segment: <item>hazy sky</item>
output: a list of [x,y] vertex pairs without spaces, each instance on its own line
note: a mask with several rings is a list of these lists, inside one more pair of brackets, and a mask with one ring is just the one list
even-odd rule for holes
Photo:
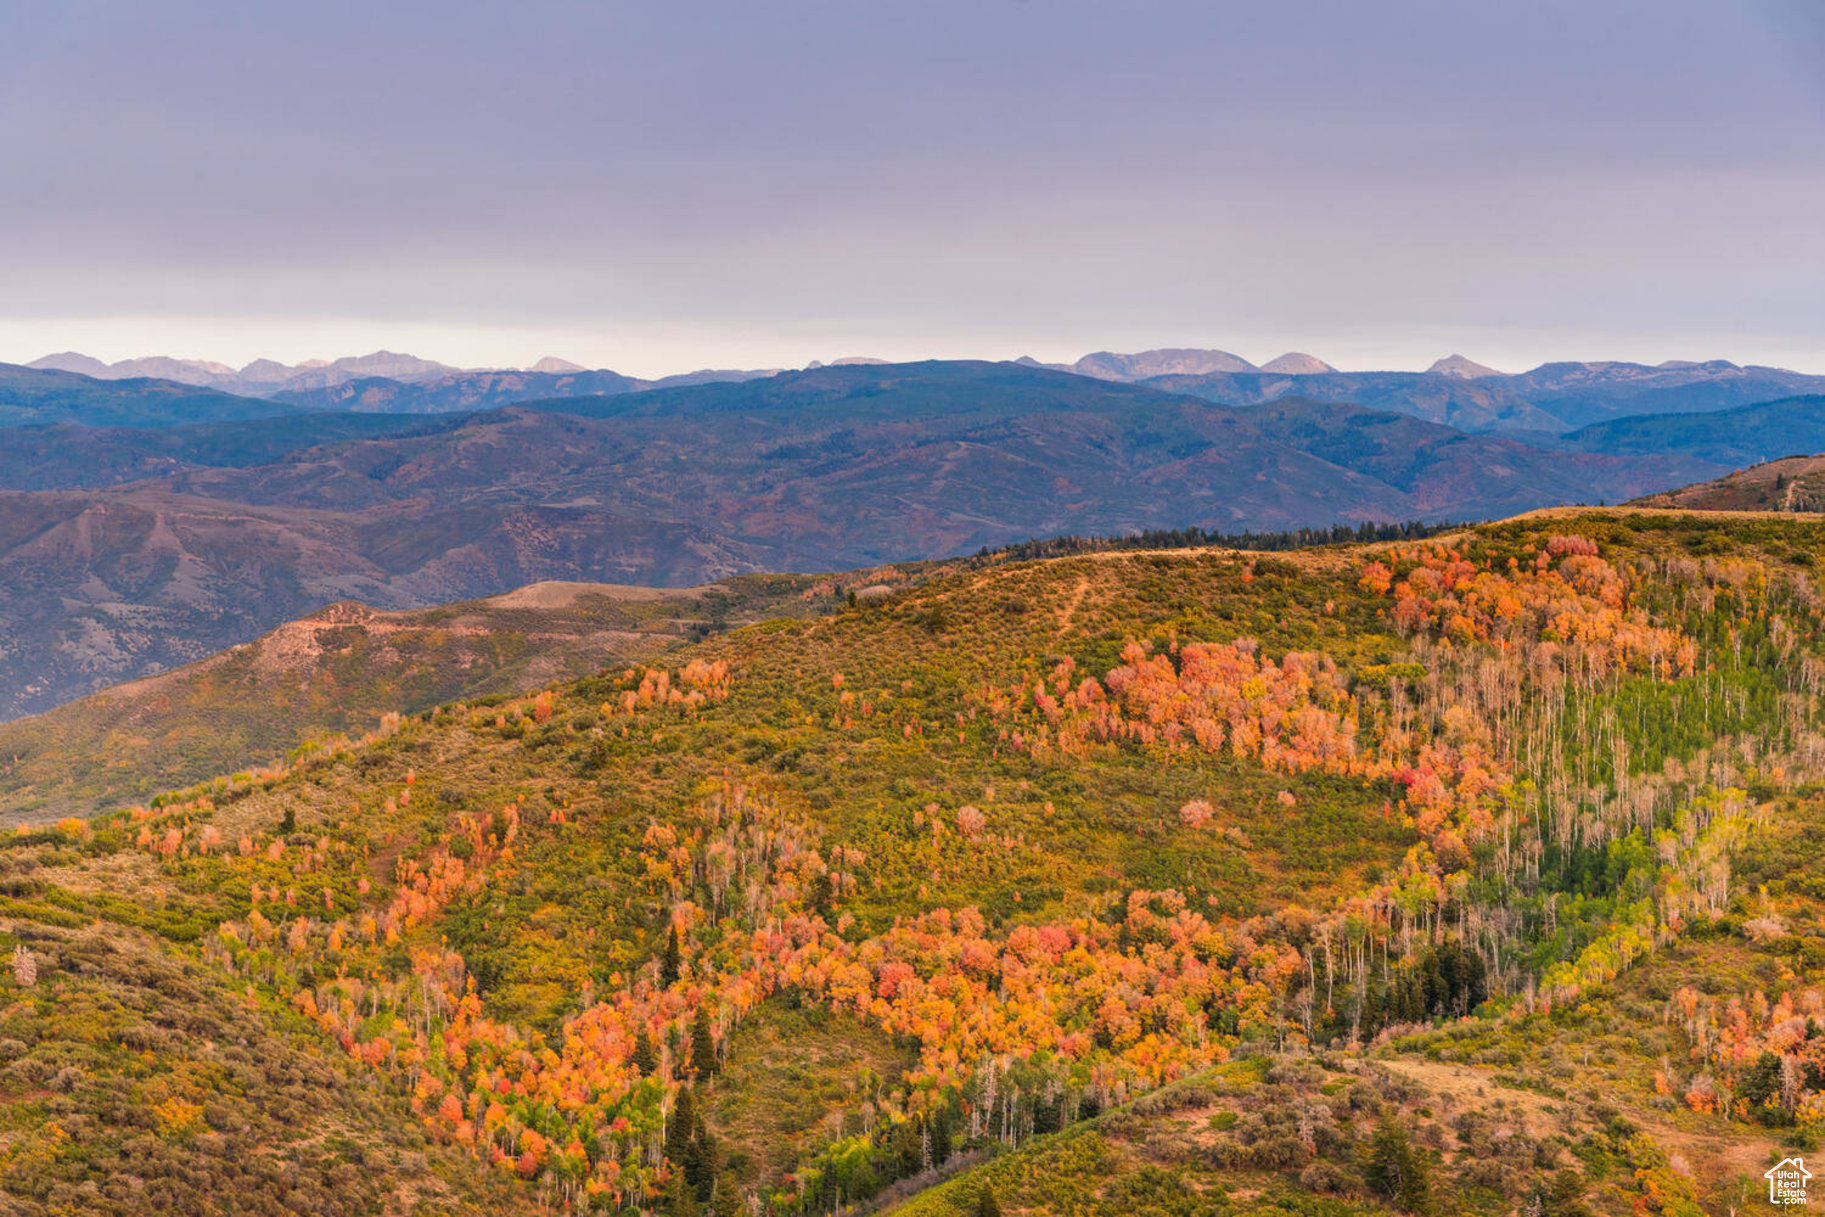
[[1070,358],[1093,349],[1218,345],[1257,360],[1301,348],[1346,367],[1415,367],[1454,350],[1510,370],[1551,357],[1723,357],[1825,371],[1825,3],[1820,0],[1259,0],[1250,4],[1158,0],[829,0],[266,3],[0,1],[0,361],[74,347],[110,359],[156,352],[239,362],[401,349],[466,365],[523,363],[548,353],[644,375],[702,366],[777,366],[850,354]]

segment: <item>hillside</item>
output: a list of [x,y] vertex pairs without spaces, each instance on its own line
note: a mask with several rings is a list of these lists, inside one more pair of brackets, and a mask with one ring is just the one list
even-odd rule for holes
[[[411,714],[461,698],[521,693],[600,670],[649,661],[687,640],[767,617],[784,617],[826,609],[839,589],[818,590],[812,577],[739,576],[720,583],[675,591],[598,584],[542,583],[486,599],[408,612],[378,612],[354,603],[339,603],[265,634],[255,641],[160,675],[114,686],[40,715],[0,725],[0,825],[51,820],[137,801],[232,770],[264,768],[307,742],[372,731],[387,714]],[[869,586],[897,575],[868,576]]]
[[274,463],[311,448],[388,434],[426,433],[452,424],[447,420],[373,414],[316,412],[283,414],[277,417],[151,427],[100,426],[66,423],[13,426],[0,432],[0,487],[9,490],[101,489],[196,469],[220,467],[240,468]]
[[63,370],[30,368],[0,363],[0,427],[39,424],[78,423],[89,426],[160,427],[188,423],[265,418],[297,412],[296,408],[166,380],[139,378],[105,381]]
[[[238,1211],[715,1212],[831,1213],[906,1199],[911,1214],[1044,1213],[1721,1212],[1758,1191],[1760,1170],[1810,1141],[1825,1104],[1824,916],[1809,875],[1825,846],[1818,694],[1825,633],[1810,573],[1825,527],[1812,520],[1556,511],[1416,543],[1257,556],[1214,550],[969,561],[813,616],[759,623],[532,695],[464,699],[262,772],[222,778],[128,809],[1,838],[0,945],[21,947],[0,1008],[0,1188],[22,1214],[196,1209],[227,1196]],[[274,1105],[256,1069],[291,1087]]]
[[[166,443],[142,430],[22,434],[20,452],[59,452],[53,461],[17,460],[11,468],[38,487],[58,476],[78,485],[0,495],[0,677],[0,717],[36,712],[108,685],[202,658],[339,599],[399,610],[495,594],[532,581],[560,579],[686,587],[753,570],[816,571],[953,555],[1052,534],[1107,535],[1192,526],[1231,532],[1378,520],[1475,518],[1569,501],[1616,501],[1723,472],[1700,457],[1569,455],[1418,424],[1392,415],[1288,401],[1270,410],[1235,410],[1154,390],[1010,364],[942,363],[836,366],[760,379],[542,402],[492,412],[357,425],[348,414],[189,429]],[[134,483],[113,478],[168,468]]]
[[1825,456],[1794,456],[1739,470],[1718,479],[1636,499],[1636,506],[1732,511],[1825,512]]
[[40,712],[107,686],[189,664],[338,600],[397,610],[490,595],[529,583],[578,577],[684,588],[763,566],[762,550],[718,538],[695,526],[621,515],[601,508],[434,499],[359,504],[372,510],[255,504],[141,489],[93,492],[0,492],[0,719]]
[[1825,450],[1825,395],[1783,398],[1742,408],[1703,414],[1649,415],[1615,420],[1574,431],[1563,438],[1570,447],[1585,451],[1625,455],[1649,453],[1696,456],[1738,468],[1803,453]]

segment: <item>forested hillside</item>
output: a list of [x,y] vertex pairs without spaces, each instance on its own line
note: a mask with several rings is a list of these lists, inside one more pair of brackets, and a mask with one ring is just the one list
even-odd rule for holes
[[1825,842],[1817,522],[1587,512],[1538,515],[1412,542],[1263,555],[1208,549],[990,561],[841,597],[831,614],[764,622],[535,693],[465,698],[303,750],[288,762],[2,839],[0,915],[15,967],[0,983],[0,1186],[17,1212],[836,1212],[905,1201],[913,1213],[1725,1212],[1825,1113],[1824,921],[1808,868]]

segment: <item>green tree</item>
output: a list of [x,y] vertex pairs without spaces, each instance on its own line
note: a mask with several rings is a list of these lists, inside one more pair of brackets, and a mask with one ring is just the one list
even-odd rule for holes
[[664,1143],[664,1156],[681,1169],[690,1155],[695,1111],[693,1092],[689,1087],[681,1087],[671,1116],[667,1126]]
[[978,1196],[974,1217],[1001,1217],[1001,1211],[992,1186],[985,1182]]
[[745,1210],[742,1200],[742,1191],[739,1181],[733,1173],[724,1173],[717,1178],[714,1194],[713,1211],[716,1217],[740,1217]]
[[641,1028],[637,1034],[635,1047],[631,1060],[642,1076],[651,1076],[656,1072],[658,1065],[657,1053],[651,1037],[646,1028]]
[[708,1007],[700,1003],[694,1019],[691,1044],[691,1066],[696,1078],[706,1080],[717,1072],[716,1050]]
[[676,1105],[666,1129],[663,1153],[686,1183],[695,1201],[700,1203],[711,1199],[716,1180],[715,1164],[716,1154],[693,1091],[690,1087],[681,1087]]
[[820,873],[812,880],[809,896],[812,909],[820,917],[828,921],[832,911],[834,896],[834,884],[827,873]]
[[701,1217],[701,1206],[694,1190],[687,1182],[682,1171],[675,1168],[666,1189],[666,1207],[672,1217]]
[[1423,1158],[1414,1148],[1405,1124],[1394,1118],[1386,1118],[1380,1122],[1372,1139],[1368,1160],[1364,1166],[1364,1177],[1370,1188],[1390,1201],[1403,1212],[1426,1215],[1431,1209],[1429,1170]]
[[679,979],[682,963],[682,951],[677,929],[674,925],[670,930],[666,948],[661,961],[661,984],[669,987]]

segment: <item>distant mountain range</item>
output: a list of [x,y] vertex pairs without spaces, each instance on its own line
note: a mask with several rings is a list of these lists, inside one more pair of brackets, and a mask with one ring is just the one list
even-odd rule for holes
[[[295,404],[311,404],[310,396],[337,389],[324,404],[359,409],[365,395],[379,392],[385,399],[404,397],[408,412],[468,408],[472,396],[530,391],[534,396],[570,392],[563,378],[580,373],[594,378],[576,392],[625,391],[604,387],[614,382],[631,389],[712,380],[737,380],[771,374],[776,370],[703,370],[651,382],[604,370],[592,371],[569,361],[547,355],[526,369],[464,369],[410,355],[381,350],[368,355],[289,365],[264,358],[237,369],[217,362],[154,356],[108,363],[74,351],[48,355],[23,366],[33,369],[76,373],[96,380],[121,381],[153,378],[245,396],[291,398]],[[459,403],[435,408],[392,386],[432,386],[429,400],[452,400]]]
[[1347,402],[1405,413],[1467,430],[1515,433],[1533,439],[1627,415],[1715,411],[1808,393],[1825,393],[1825,377],[1772,368],[1743,367],[1724,361],[1646,365],[1619,362],[1551,363],[1517,375],[1475,374],[1481,367],[1454,355],[1424,372],[1321,372],[1282,375],[1269,370],[1166,374],[1141,378],[1137,382],[1230,405],[1254,405],[1288,396]]
[[460,370],[441,363],[382,350],[366,356],[347,357],[331,361],[311,360],[293,366],[266,359],[256,360],[238,369],[217,362],[157,356],[125,360],[110,364],[76,352],[64,352],[43,357],[27,365],[32,368],[67,371],[107,380],[158,378],[246,395],[263,396],[282,391],[315,388],[366,377],[382,377],[408,381],[453,373]]
[[[1167,348],[1131,353],[1095,352],[1067,365],[1019,359],[1018,364],[1206,398],[1224,405],[1251,406],[1288,396],[1372,406],[1468,430],[1510,434],[1531,441],[1626,415],[1713,411],[1825,391],[1825,376],[1721,361],[1668,361],[1656,366],[1615,361],[1550,363],[1511,376],[1454,353],[1421,372],[1343,372],[1309,353],[1289,352],[1259,365],[1221,349]],[[459,412],[541,400],[754,379],[775,375],[780,369],[698,371],[651,381],[546,356],[528,369],[461,369],[408,355],[380,351],[369,355],[288,365],[262,359],[237,370],[212,362],[155,357],[106,364],[75,352],[43,357],[28,368],[80,374],[93,380],[144,384],[150,379],[283,403],[288,408],[397,413]],[[135,422],[119,413],[104,420],[73,413],[27,420],[4,415],[11,393],[0,374],[0,421]],[[881,360],[849,356],[828,366],[881,366]],[[248,408],[236,413],[218,403],[214,417],[262,417]]]
[[341,598],[399,610],[481,596],[545,578],[684,586],[755,570],[809,571],[956,554],[1057,533],[1116,534],[1152,528],[1273,529],[1369,520],[1480,519],[1563,502],[1621,501],[1717,478],[1736,467],[1825,448],[1825,378],[1731,364],[1554,364],[1507,376],[1453,355],[1426,372],[1348,373],[1293,354],[1258,368],[1220,350],[1092,354],[1064,371],[1025,361],[886,364],[858,357],[796,372],[703,371],[661,385],[548,359],[529,371],[463,371],[388,353],[304,369],[324,382],[256,396],[158,378],[0,364],[0,719],[47,708],[101,686],[186,663]]
[[[484,596],[538,580],[577,579],[682,587],[752,570],[820,570],[955,554],[1058,533],[1105,535],[1188,525],[1230,531],[1378,520],[1482,518],[1560,502],[1620,500],[1724,473],[1703,455],[1556,450],[1358,406],[1290,398],[1243,409],[1158,389],[1007,363],[937,362],[899,365],[849,364],[749,380],[545,400],[501,409],[428,416],[331,411],[134,427],[61,424],[11,427],[0,455],[0,712],[1,718],[45,709],[93,689],[195,660],[339,599],[395,610]],[[282,403],[235,398],[267,411]],[[133,382],[88,382],[110,392]]]

